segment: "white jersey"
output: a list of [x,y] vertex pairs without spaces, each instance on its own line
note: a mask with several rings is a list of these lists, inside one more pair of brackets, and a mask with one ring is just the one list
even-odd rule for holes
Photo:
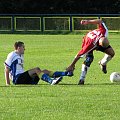
[[15,79],[16,75],[20,74],[24,72],[23,63],[24,63],[24,59],[23,55],[20,55],[18,54],[14,51],[12,51],[12,52],[8,54],[7,59],[5,61],[5,66],[7,66],[10,70],[10,77],[13,81]]

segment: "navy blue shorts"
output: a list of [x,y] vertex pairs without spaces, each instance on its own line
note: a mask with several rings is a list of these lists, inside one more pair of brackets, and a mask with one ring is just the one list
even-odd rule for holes
[[39,80],[39,78],[36,74],[33,78],[29,75],[28,71],[27,71],[23,73],[18,75],[17,76],[16,80],[12,83],[17,84],[31,84],[35,85],[38,84]]
[[105,48],[106,47],[98,46],[97,46],[96,50],[98,51],[105,52],[106,49],[111,48],[110,44],[109,46]]

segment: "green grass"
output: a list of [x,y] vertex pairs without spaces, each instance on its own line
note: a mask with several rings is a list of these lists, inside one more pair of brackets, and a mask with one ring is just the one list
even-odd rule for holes
[[79,78],[81,70],[81,65],[84,59],[79,60],[76,66],[75,72],[73,77],[64,77],[63,81],[57,85],[52,86],[42,81],[40,81],[38,85],[34,86],[30,85],[17,85],[5,86],[4,71],[4,67],[3,63],[8,53],[13,50],[13,45],[16,40],[20,40],[24,42],[26,47],[25,56],[25,66],[24,66],[26,70],[37,66],[43,69],[49,69],[54,71],[57,70],[64,70],[72,61],[74,57],[78,51],[81,47],[82,37],[84,35],[27,35],[1,34],[0,37],[0,97],[0,114],[1,120],[119,120],[120,112],[120,84],[112,84],[109,79],[110,74],[114,71],[120,71],[119,66],[120,66],[119,61],[119,51],[120,53],[119,44],[119,34],[110,34],[109,40],[111,44],[115,50],[116,54],[114,58],[108,64],[108,74],[104,75],[99,68],[98,61],[102,58],[104,54],[96,51],[94,53],[95,58],[93,64],[92,64],[87,76],[86,81],[84,86],[79,86],[77,85]]

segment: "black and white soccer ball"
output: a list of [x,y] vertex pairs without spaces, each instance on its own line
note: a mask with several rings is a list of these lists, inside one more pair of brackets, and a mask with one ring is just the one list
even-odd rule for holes
[[110,81],[113,82],[120,82],[120,73],[118,72],[115,72],[111,73],[110,77]]

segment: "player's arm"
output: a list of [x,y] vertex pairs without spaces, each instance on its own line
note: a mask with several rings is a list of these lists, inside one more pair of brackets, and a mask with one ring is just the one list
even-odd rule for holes
[[10,81],[9,74],[10,70],[6,65],[5,67],[5,73],[6,85],[10,85]]
[[81,20],[81,24],[83,25],[92,24],[101,24],[102,22],[102,20],[100,19],[95,19],[93,20]]
[[66,68],[66,71],[74,71],[75,67],[75,65],[80,58],[79,56],[75,56],[74,60],[73,61],[70,65],[70,66]]
[[74,71],[75,67],[75,65],[80,58],[84,56],[85,52],[83,48],[82,50],[79,51],[72,62],[66,70],[69,71]]
[[70,65],[66,70],[69,71],[71,71],[75,69],[75,65],[79,59],[85,55],[87,53],[94,49],[96,46],[95,46],[91,44],[92,45],[88,44],[84,46],[83,47],[80,51],[79,51]]

